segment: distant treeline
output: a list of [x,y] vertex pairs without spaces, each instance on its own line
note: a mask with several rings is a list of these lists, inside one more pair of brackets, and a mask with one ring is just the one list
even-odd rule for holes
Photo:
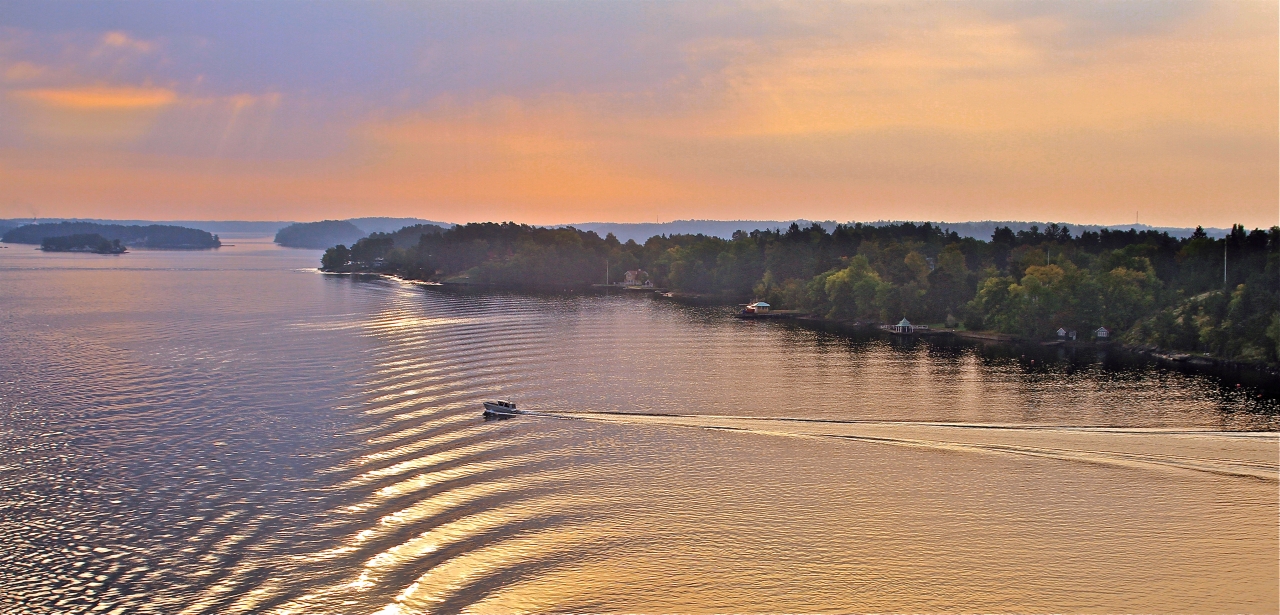
[[47,238],[97,234],[111,241],[117,241],[127,246],[154,249],[210,249],[222,246],[218,236],[202,230],[168,225],[135,225],[131,226],[85,222],[59,222],[25,225],[6,231],[0,240],[8,243],[41,244]]
[[65,236],[45,237],[41,243],[41,249],[45,251],[66,252],[91,252],[101,254],[121,254],[127,250],[118,239],[111,240],[96,233],[90,234],[80,234]]
[[[570,225],[581,230],[593,231],[603,236],[611,232],[623,242],[632,239],[641,242],[654,235],[700,234],[728,239],[738,230],[749,232],[753,230],[786,229],[793,223],[806,229],[816,222],[832,233],[838,224],[836,220],[816,221],[797,219],[784,221],[748,220],[675,220],[667,222],[615,223],[594,222]],[[1029,230],[1032,225],[1042,229],[1052,222],[982,220],[965,222],[935,222],[930,225],[941,228],[946,232],[955,231],[959,236],[983,239],[989,238],[996,228],[1007,227],[1015,232]],[[1195,229],[1175,227],[1151,227],[1144,224],[1103,226],[1099,225],[1074,225],[1074,231],[1128,230],[1133,228],[1140,232],[1146,230],[1167,231],[1172,236],[1181,238],[1190,236]],[[863,226],[886,226],[903,224],[912,221],[900,220],[863,221]],[[1203,228],[1210,237],[1221,238],[1228,233],[1229,229]]]
[[428,232],[405,229],[393,235],[373,234],[348,248],[342,245],[327,250],[321,264],[326,271],[379,271],[422,280],[456,279],[514,287],[566,287],[605,282],[606,261],[617,282],[623,270],[644,268],[657,285],[679,291],[768,301],[777,307],[799,309],[833,319],[889,322],[905,317],[917,323],[957,322],[969,329],[994,330],[1038,339],[1051,337],[1060,326],[1087,338],[1092,331],[1104,325],[1125,341],[1246,361],[1277,364],[1280,339],[1280,227],[1249,231],[1236,225],[1225,239],[1212,239],[1202,232],[1180,239],[1157,231],[1087,231],[1076,234],[1057,224],[1016,232],[1006,227],[996,229],[989,241],[963,237],[930,224],[838,225],[831,232],[819,225],[737,233],[730,239],[693,235],[655,236],[641,244],[570,228],[551,229],[514,224],[481,223]]
[[[305,223],[294,223],[281,229],[276,233],[274,241],[281,246],[299,248],[324,249],[337,245],[350,245],[367,236],[371,228],[375,232],[388,232],[401,228],[427,227],[438,232],[445,230],[445,227],[410,218],[359,218],[348,220],[329,220]],[[390,225],[398,221],[406,223]]]

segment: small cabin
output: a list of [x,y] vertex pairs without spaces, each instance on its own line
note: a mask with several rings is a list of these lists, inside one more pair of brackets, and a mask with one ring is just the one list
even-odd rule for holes
[[744,308],[747,313],[761,314],[766,314],[770,313],[771,307],[768,303],[760,301],[749,304]]
[[1068,332],[1065,328],[1060,327],[1056,332],[1058,338],[1064,340],[1067,338]]
[[1102,340],[1109,339],[1111,332],[1112,331],[1105,327],[1100,327],[1094,332],[1096,339]]

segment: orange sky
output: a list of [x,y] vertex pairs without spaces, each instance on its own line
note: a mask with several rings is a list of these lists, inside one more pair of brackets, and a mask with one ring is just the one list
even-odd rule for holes
[[1277,3],[974,3],[512,4],[480,2],[454,5],[333,4],[311,16],[304,5],[101,4],[82,18],[37,2],[0,19],[0,216],[180,219],[313,219],[384,215],[455,221],[511,219],[538,224],[690,218],[773,219],[1057,220],[1078,223],[1144,223],[1175,226],[1274,225],[1280,215],[1280,91]]

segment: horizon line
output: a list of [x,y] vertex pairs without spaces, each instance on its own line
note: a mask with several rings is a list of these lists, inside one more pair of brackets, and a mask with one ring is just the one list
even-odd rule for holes
[[680,223],[797,223],[886,225],[903,223],[943,225],[978,224],[1052,224],[1109,228],[1184,229],[1193,229],[1198,226],[1207,230],[1218,230],[1229,231],[1232,227],[1206,226],[1202,224],[1193,226],[1159,225],[1144,223],[1126,223],[1110,224],[1053,220],[1001,220],[991,219],[969,220],[889,219],[839,221],[835,219],[794,218],[786,219],[745,219],[684,218],[654,222],[622,222],[597,220],[566,223],[537,223],[521,222],[514,219],[500,220],[474,220],[463,222],[455,222],[425,219],[414,216],[355,216],[347,218],[327,218],[311,220],[196,219],[101,218],[49,216],[28,218],[24,217],[4,218],[0,220],[13,222],[31,219],[27,224],[46,221],[133,222],[172,223],[238,223],[261,224],[304,224],[327,221],[345,221],[362,219],[417,220],[432,224],[446,224],[456,226],[477,223],[515,223],[548,228],[593,225],[661,226]]

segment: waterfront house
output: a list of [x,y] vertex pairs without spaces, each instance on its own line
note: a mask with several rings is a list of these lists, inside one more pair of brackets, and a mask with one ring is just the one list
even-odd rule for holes
[[649,274],[643,270],[631,270],[625,272],[624,276],[623,285],[628,286],[653,286]]
[[1111,334],[1111,330],[1105,327],[1099,327],[1094,333],[1096,339],[1101,340],[1108,340]]
[[745,312],[755,314],[766,314],[770,313],[771,307],[769,303],[759,301],[758,302],[752,303],[745,306]]
[[1065,328],[1060,327],[1056,332],[1059,339],[1065,340],[1067,338],[1068,332]]

